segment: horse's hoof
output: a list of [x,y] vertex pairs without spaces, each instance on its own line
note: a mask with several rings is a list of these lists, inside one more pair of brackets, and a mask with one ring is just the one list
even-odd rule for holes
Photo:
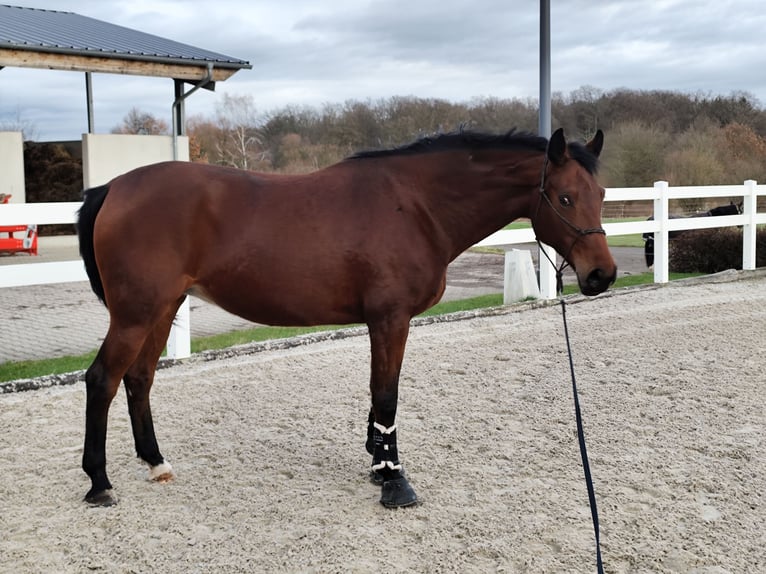
[[176,477],[170,464],[166,462],[161,463],[161,464],[151,467],[149,473],[149,480],[155,482],[166,483],[171,481]]
[[83,500],[92,506],[107,507],[113,506],[117,504],[117,500],[111,489],[94,492],[88,492]]
[[382,505],[388,508],[394,508],[411,506],[418,502],[417,496],[405,477],[400,477],[395,479],[384,481],[382,487],[382,493],[380,501]]

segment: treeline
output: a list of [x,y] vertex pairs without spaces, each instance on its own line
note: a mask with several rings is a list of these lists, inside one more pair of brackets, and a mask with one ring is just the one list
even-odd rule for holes
[[[607,187],[647,186],[663,178],[675,185],[724,184],[739,183],[748,178],[766,182],[766,110],[748,93],[735,93],[729,96],[705,96],[663,91],[616,90],[605,92],[586,86],[567,95],[555,94],[552,103],[552,125],[563,127],[570,138],[587,139],[599,128],[606,132],[601,181]],[[464,128],[500,132],[513,128],[537,132],[538,112],[536,100],[481,98],[465,103],[410,97],[401,97],[330,104],[317,108],[289,106],[262,114],[256,112],[252,98],[225,96],[215,118],[195,117],[188,122],[193,155],[197,160],[258,170],[294,173],[319,169],[362,149],[398,146],[422,136]]]
[[[600,180],[605,187],[645,187],[662,178],[674,185],[703,185],[737,184],[749,178],[766,183],[766,111],[751,95],[740,93],[718,97],[659,91],[617,90],[606,92],[586,86],[567,95],[555,95],[552,102],[552,127],[564,127],[569,138],[586,140],[598,129],[603,129],[606,135]],[[464,128],[500,132],[514,129],[537,132],[538,112],[536,100],[479,98],[464,104],[437,99],[401,97],[330,104],[318,108],[289,106],[263,113],[257,110],[252,96],[223,96],[213,117],[192,117],[187,123],[192,160],[256,170],[289,173],[309,172],[336,162],[358,150],[404,145],[422,136]],[[79,151],[57,144],[25,143],[25,170],[28,201],[78,201],[82,183]],[[167,122],[134,108],[112,132],[154,134],[169,133]]]

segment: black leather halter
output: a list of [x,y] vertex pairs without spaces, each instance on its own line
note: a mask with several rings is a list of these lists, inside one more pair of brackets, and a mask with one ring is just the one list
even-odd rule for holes
[[565,255],[562,252],[563,260],[560,266],[556,268],[556,264],[542,247],[540,240],[536,237],[537,242],[540,250],[556,271],[557,291],[560,294],[563,290],[563,282],[562,277],[564,269],[569,265],[568,258],[572,250],[579,239],[590,234],[599,234],[606,235],[605,231],[602,227],[592,228],[582,228],[573,223],[558,210],[545,192],[546,178],[549,163],[548,150],[546,147],[540,181],[538,202],[532,222],[534,228],[542,204],[544,200],[554,213],[562,222],[575,231],[577,235],[569,247]]

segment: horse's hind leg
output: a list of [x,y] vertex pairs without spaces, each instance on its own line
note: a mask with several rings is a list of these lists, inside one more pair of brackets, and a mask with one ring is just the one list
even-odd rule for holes
[[116,502],[110,491],[112,487],[106,472],[106,457],[105,450],[109,407],[124,374],[139,352],[146,337],[146,330],[142,327],[118,329],[113,321],[102,345],[93,363],[87,371],[85,376],[87,397],[86,402],[86,413],[85,436],[82,464],[83,469],[91,479],[91,488],[85,496],[86,501],[94,505],[110,506]]
[[367,447],[373,456],[372,467],[373,477],[378,477],[382,482],[382,493],[380,501],[385,507],[402,507],[417,503],[417,496],[407,480],[404,476],[398,454],[395,422],[398,397],[398,383],[409,327],[409,317],[403,317],[398,319],[388,318],[369,324],[371,347],[371,384],[372,408],[368,422],[368,436]]
[[158,360],[164,348],[178,307],[183,300],[183,297],[154,328],[147,338],[138,356],[125,375],[124,380],[129,410],[137,455],[150,466],[149,479],[158,482],[167,482],[173,478],[172,467],[164,459],[159,449],[154,429],[149,397]]

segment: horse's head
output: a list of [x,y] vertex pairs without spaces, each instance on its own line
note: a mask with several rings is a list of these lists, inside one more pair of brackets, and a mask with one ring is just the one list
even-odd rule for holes
[[586,295],[596,295],[606,290],[616,279],[616,265],[607,245],[604,232],[601,226],[601,212],[604,196],[604,190],[595,179],[597,160],[603,145],[603,133],[599,130],[591,141],[584,145],[566,142],[562,129],[558,129],[550,138],[542,172],[540,190],[531,207],[532,224],[539,240],[555,248],[576,272],[581,292]]

